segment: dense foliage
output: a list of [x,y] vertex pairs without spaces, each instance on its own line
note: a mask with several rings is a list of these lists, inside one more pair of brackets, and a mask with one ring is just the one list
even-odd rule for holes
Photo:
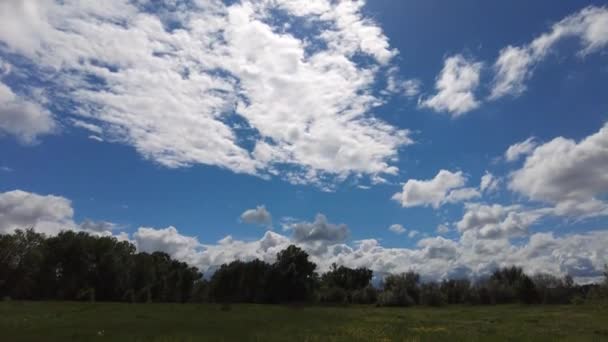
[[386,275],[380,287],[371,286],[373,272],[365,268],[354,269],[333,264],[329,271],[319,276],[315,271],[316,267],[305,251],[293,245],[279,252],[273,264],[259,260],[234,261],[217,269],[209,280],[204,279],[196,268],[175,260],[165,253],[159,252],[150,253],[138,252],[132,244],[109,237],[100,237],[68,231],[49,237],[28,230],[0,236],[0,298],[144,302],[212,302],[229,303],[240,302],[265,303],[303,302],[376,304],[382,306],[402,306],[421,305],[438,306],[446,304],[501,304],[518,302],[528,304],[557,304],[580,303],[587,301],[606,303],[608,298],[608,268],[605,273],[606,279],[601,285],[576,285],[571,277],[559,278],[548,274],[526,275],[521,268],[512,266],[495,270],[490,277],[473,282],[467,279],[447,279],[440,282],[423,282],[416,272]]

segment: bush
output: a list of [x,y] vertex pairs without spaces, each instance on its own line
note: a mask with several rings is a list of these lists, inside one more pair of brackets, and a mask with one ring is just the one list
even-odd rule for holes
[[377,302],[378,306],[403,306],[405,307],[414,305],[415,301],[408,295],[407,291],[403,290],[385,290],[379,294]]
[[351,298],[351,303],[364,304],[371,304],[376,302],[378,297],[377,290],[372,286],[368,286],[365,288],[353,291]]
[[319,301],[323,303],[332,303],[343,304],[348,302],[347,292],[343,289],[339,287],[324,287],[319,290]]
[[445,305],[447,301],[444,295],[441,291],[439,285],[435,283],[426,283],[421,286],[421,304],[431,306],[440,306]]

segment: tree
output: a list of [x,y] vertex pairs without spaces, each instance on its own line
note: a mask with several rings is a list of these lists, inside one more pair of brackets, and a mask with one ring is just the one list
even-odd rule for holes
[[388,275],[384,280],[383,292],[379,296],[379,304],[389,306],[408,306],[420,303],[419,274],[411,271],[406,273],[402,273],[397,275]]
[[471,285],[469,279],[448,279],[441,282],[440,289],[444,297],[448,304],[458,304],[467,302],[470,298]]
[[315,287],[316,276],[315,271],[316,265],[308,260],[308,254],[304,251],[294,245],[290,245],[285,249],[277,253],[277,259],[273,266],[273,274],[272,276],[273,286],[278,296],[277,301],[302,301],[310,298]]

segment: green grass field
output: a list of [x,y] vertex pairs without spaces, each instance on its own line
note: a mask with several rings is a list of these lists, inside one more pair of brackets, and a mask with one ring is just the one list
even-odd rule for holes
[[527,307],[516,305],[467,307],[457,306],[438,308],[419,307],[409,308],[377,308],[373,306],[329,307],[297,307],[266,305],[232,305],[226,309],[218,305],[174,304],[134,304],[51,302],[0,302],[0,341],[71,341],[75,340],[110,341],[484,341],[608,341],[608,310],[592,306],[539,306]]

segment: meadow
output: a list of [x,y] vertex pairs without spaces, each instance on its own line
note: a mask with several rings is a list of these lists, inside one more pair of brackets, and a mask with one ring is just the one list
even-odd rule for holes
[[29,302],[10,301],[0,303],[0,330],[3,341],[230,341],[608,341],[608,310],[604,307],[589,305],[543,306],[506,305],[484,306],[464,306],[389,308],[381,308],[369,305],[333,306],[294,306],[243,304],[222,305],[208,304],[140,304],[64,302]]

